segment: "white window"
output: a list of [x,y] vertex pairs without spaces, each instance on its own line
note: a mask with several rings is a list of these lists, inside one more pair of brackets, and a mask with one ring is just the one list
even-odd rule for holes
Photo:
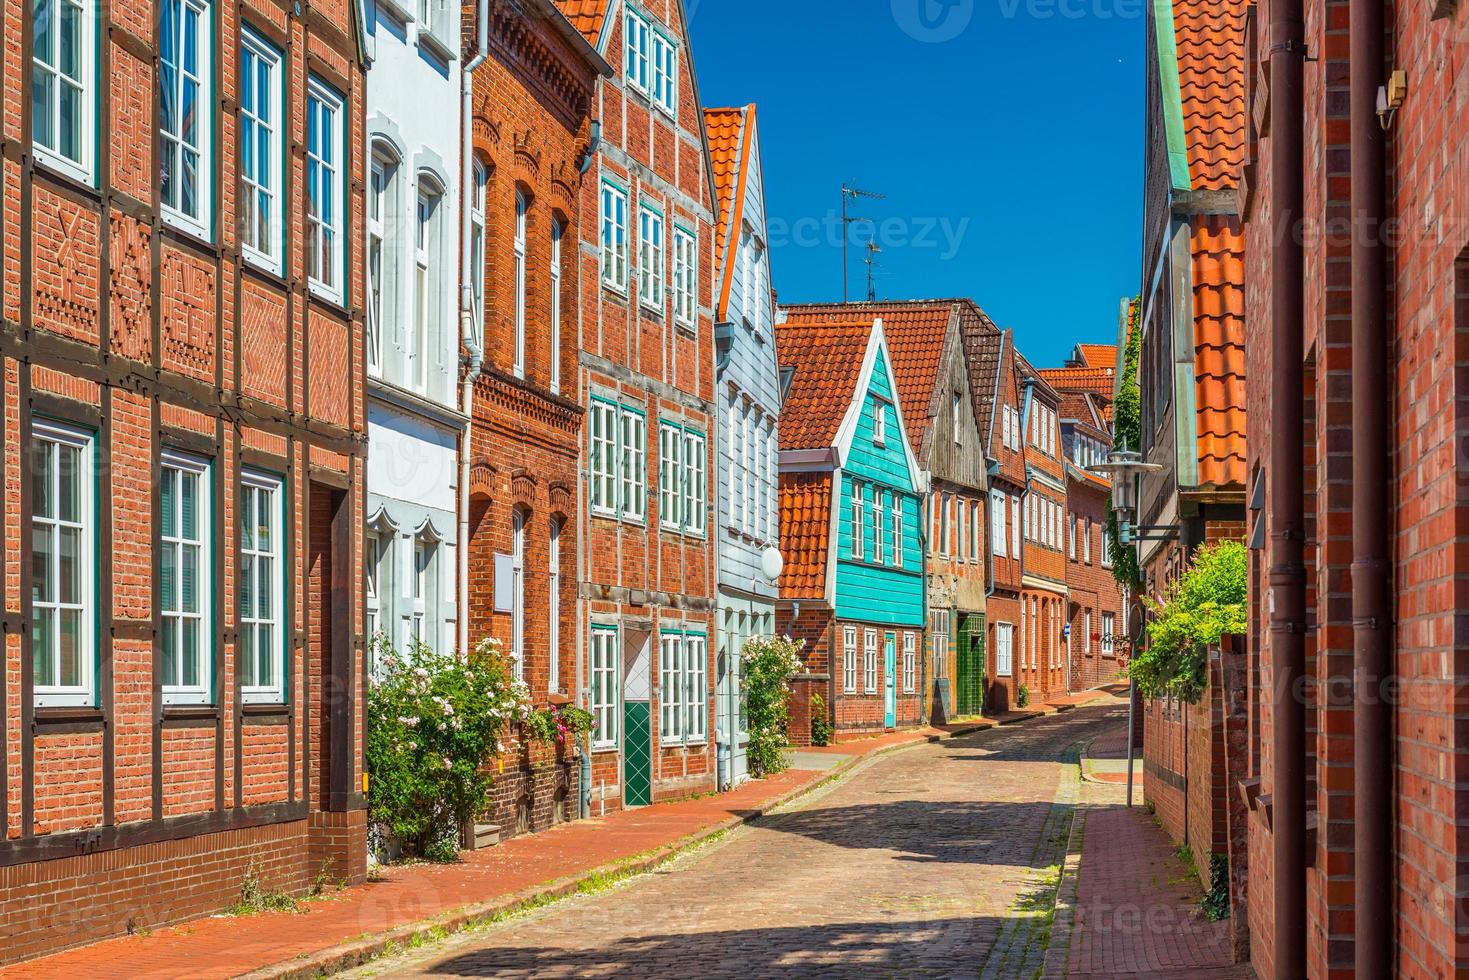
[[212,650],[210,606],[212,595],[210,546],[210,466],[206,460],[166,451],[162,458],[159,495],[160,539],[159,601],[161,613],[160,657],[164,701],[176,703],[208,703],[211,695],[211,656]]
[[1011,519],[1011,546],[1010,553],[1011,557],[1020,558],[1022,553],[1021,546],[1020,502],[1019,498],[1011,496],[1010,501],[1012,514]]
[[851,556],[859,560],[865,558],[865,491],[862,483],[854,480],[851,485]]
[[751,408],[746,405],[741,408],[739,423],[739,501],[740,519],[739,526],[742,531],[748,533],[751,527],[750,474],[751,437],[750,433],[751,419]]
[[695,328],[697,320],[697,241],[693,234],[676,224],[673,234],[674,258],[673,281],[675,318],[677,323],[689,328]]
[[601,275],[603,284],[621,293],[626,293],[628,281],[627,242],[627,192],[612,183],[603,183],[601,195]]
[[[470,258],[471,268],[471,292],[473,308],[473,328],[477,339],[482,344],[484,339],[485,305],[484,295],[486,271],[486,210],[488,173],[483,164],[476,160],[473,164],[471,196],[470,202],[471,218]],[[553,333],[553,346],[558,337]],[[553,291],[553,304],[557,299]]]
[[417,539],[414,543],[413,556],[413,566],[411,574],[411,606],[409,612],[409,640],[413,646],[428,642],[425,634],[432,565],[433,547],[430,542]]
[[1013,671],[1012,657],[1013,649],[1014,627],[1007,623],[996,623],[996,673],[1000,676],[1011,676]]
[[1109,525],[1103,523],[1101,534],[1101,548],[1100,559],[1101,563],[1104,568],[1111,568],[1113,564],[1112,557],[1112,538]]
[[513,375],[518,378],[525,378],[526,334],[527,220],[528,203],[524,194],[517,190],[515,197],[514,265],[514,346]]
[[1075,515],[1068,515],[1069,558],[1074,560],[1077,554],[1076,545],[1077,523]]
[[548,545],[548,689],[552,693],[560,691],[560,659],[559,652],[561,581],[561,545],[562,519],[554,518],[550,523]]
[[951,532],[950,527],[951,506],[952,498],[950,494],[942,493],[937,495],[939,506],[939,521],[938,552],[940,556],[947,557],[949,553]]
[[998,491],[992,491],[990,495],[991,547],[994,554],[1001,557],[1006,556],[1006,516],[1008,508],[1006,495]]
[[31,618],[34,698],[36,706],[95,705],[94,641],[97,562],[94,556],[95,518],[93,496],[94,469],[92,434],[36,421],[32,427],[31,471],[32,487],[31,514],[32,557]]
[[1089,516],[1084,523],[1083,548],[1083,558],[1086,564],[1091,564],[1092,560],[1091,549],[1092,524]]
[[427,385],[429,361],[435,349],[434,338],[438,321],[438,283],[439,267],[437,217],[442,198],[435,187],[426,180],[420,180],[418,189],[415,226],[415,303],[414,336],[412,351],[414,385],[421,390]]
[[768,440],[769,428],[763,424],[756,429],[755,438],[755,471],[756,497],[754,529],[754,536],[761,541],[769,540],[768,521],[769,497]]
[[978,500],[970,500],[970,514],[969,561],[978,563],[981,559],[981,545],[983,529],[982,503]]
[[37,157],[87,184],[93,183],[96,100],[94,73],[97,56],[96,28],[100,13],[82,0],[33,0],[33,21],[32,134]]
[[345,174],[343,153],[345,116],[341,97],[313,77],[308,84],[307,115],[307,181],[308,185],[307,266],[310,286],[326,298],[341,302],[344,297],[344,251],[341,245]]
[[962,441],[960,424],[962,403],[962,395],[956,391],[951,397],[951,423],[953,431],[953,440],[955,445],[960,445]]
[[681,744],[684,737],[684,717],[681,687],[683,668],[683,636],[676,634],[662,634],[660,645],[660,743],[665,744]]
[[395,162],[384,153],[375,148],[371,158],[367,199],[367,328],[366,335],[368,370],[375,374],[381,373],[386,327],[397,325],[395,299],[396,266],[389,247],[388,224],[396,206],[395,182],[397,170]]
[[659,467],[660,489],[660,522],[663,527],[672,530],[680,530],[683,525],[683,463],[682,459],[683,434],[680,428],[666,423],[660,426],[660,446]]
[[704,742],[707,734],[707,640],[702,634],[665,634],[661,641],[660,680],[660,742],[664,744],[692,744]]
[[935,678],[947,677],[947,664],[950,642],[951,612],[947,609],[932,610],[930,619],[933,674]]
[[843,634],[843,687],[844,693],[857,693],[858,674],[857,662],[858,658],[857,628],[852,626],[845,626]]
[[549,384],[552,393],[561,392],[561,336],[562,248],[565,226],[560,220],[553,219],[551,233],[550,291],[549,299],[550,359]]
[[[381,609],[379,555],[380,535],[369,531],[364,537],[364,553],[365,608],[364,612],[366,641],[371,644],[378,631]],[[242,530],[247,519],[242,513]],[[246,506],[242,498],[242,509]],[[377,664],[373,664],[374,672]]]
[[652,53],[651,49],[653,32],[648,22],[630,7],[626,8],[625,25],[626,48],[625,55],[625,77],[634,88],[645,94],[650,94],[652,76],[651,67]]
[[1029,624],[1030,632],[1029,638],[1030,664],[1032,669],[1038,668],[1039,662],[1038,658],[1040,633],[1039,626],[1039,604],[1037,599],[1031,599],[1030,606]]
[[707,520],[707,486],[706,463],[707,443],[703,434],[685,429],[683,435],[683,484],[684,490],[683,513],[683,527],[687,533],[702,535],[706,532]]
[[524,511],[517,508],[512,513],[511,647],[510,651],[515,677],[524,681],[527,655],[525,644],[525,558],[526,516]]
[[206,238],[210,232],[210,203],[214,162],[211,158],[213,116],[211,87],[214,32],[210,7],[199,0],[163,0],[159,30],[160,192],[163,214],[170,222]]
[[677,46],[660,31],[653,30],[651,41],[652,67],[652,85],[650,94],[655,104],[669,114],[675,116],[677,112]]
[[864,642],[864,684],[865,692],[869,694],[877,693],[878,685],[878,631],[869,628],[865,631]]
[[1115,616],[1111,613],[1103,613],[1101,617],[1102,626],[1101,633],[1101,650],[1104,656],[1113,656],[1115,652]]
[[[283,702],[285,691],[285,622],[284,497],[282,481],[266,474],[244,471],[241,477],[240,543],[240,625],[239,654],[242,695],[247,702]],[[370,572],[370,603],[374,608],[380,600],[384,556],[390,553],[390,538],[374,534],[368,556]],[[375,633],[378,624],[375,619],[370,625]]]
[[904,498],[900,495],[894,494],[890,513],[892,524],[892,535],[891,550],[894,567],[902,567],[904,563],[903,551],[904,547]]
[[242,252],[246,258],[276,272],[282,269],[282,223],[279,204],[283,183],[283,160],[285,149],[280,137],[283,112],[282,58],[279,51],[247,28],[242,28],[240,50],[240,142],[242,187],[240,225]]
[[873,441],[876,446],[886,446],[888,419],[888,406],[886,402],[879,400],[874,400],[874,406]]
[[874,487],[873,500],[873,561],[878,564],[884,564],[886,560],[886,519],[885,508],[886,492]]
[[1091,654],[1091,646],[1092,626],[1091,609],[1084,610],[1084,620],[1083,624],[1084,634],[1084,652],[1087,656]]
[[621,515],[627,520],[640,522],[645,518],[646,502],[646,419],[642,414],[623,407],[621,414],[619,465],[621,480]]
[[707,704],[707,638],[701,634],[689,634],[684,637],[683,701],[685,712],[684,726],[686,743],[703,743],[707,736],[708,709]]
[[600,747],[615,746],[618,740],[618,665],[619,649],[617,629],[594,626],[591,631],[590,682],[590,709],[594,717],[593,744]]
[[664,303],[665,265],[664,218],[660,213],[645,205],[640,207],[639,222],[639,243],[640,251],[639,274],[639,298],[642,305],[661,311]]
[[911,631],[905,631],[903,635],[903,688],[906,693],[913,693],[916,689],[916,668],[917,634]]
[[593,399],[589,407],[589,429],[591,453],[591,508],[594,513],[615,514],[617,510],[618,468],[617,440],[619,409],[615,404]]
[[957,497],[955,501],[955,545],[954,556],[962,562],[966,555],[966,522],[967,506],[962,497]]

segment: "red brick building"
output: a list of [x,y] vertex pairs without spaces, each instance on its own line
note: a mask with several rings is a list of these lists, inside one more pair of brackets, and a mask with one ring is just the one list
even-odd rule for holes
[[[1251,957],[1261,975],[1285,975],[1299,947],[1275,945],[1304,937],[1306,968],[1312,975],[1454,976],[1469,970],[1465,899],[1469,892],[1469,804],[1462,676],[1466,673],[1462,582],[1465,572],[1465,330],[1469,328],[1469,236],[1462,218],[1469,206],[1465,145],[1469,122],[1460,105],[1469,52],[1463,41],[1469,12],[1456,3],[1401,4],[1383,10],[1385,32],[1371,28],[1370,6],[1329,1],[1305,7],[1303,41],[1311,60],[1271,55],[1274,2],[1247,12],[1241,24],[1244,102],[1255,107],[1241,133],[1247,310],[1250,324],[1249,455],[1252,559],[1250,641],[1259,679],[1249,730],[1256,795],[1249,825]],[[1294,472],[1304,476],[1305,731],[1278,726],[1270,687],[1292,666],[1271,614],[1287,587],[1276,567],[1291,560],[1280,538],[1289,525],[1274,496]],[[1288,848],[1289,868],[1276,864],[1284,798],[1305,793],[1301,849]],[[1271,382],[1289,362],[1274,352],[1299,349],[1303,383],[1298,402],[1274,399]],[[1279,97],[1281,72],[1304,72],[1303,107]],[[1282,213],[1294,179],[1276,180],[1275,163],[1290,177],[1303,173],[1300,215]],[[1302,451],[1282,442],[1279,419],[1302,419]],[[1277,155],[1299,128],[1303,152],[1299,170]],[[1276,278],[1299,242],[1303,283]],[[1281,243],[1271,229],[1280,221],[1301,222],[1308,234]],[[1277,900],[1277,888],[1304,889],[1304,915]],[[1384,538],[1380,554],[1357,550],[1355,531]],[[1388,657],[1385,677],[1362,658],[1382,642]],[[1357,397],[1357,386],[1380,372],[1381,396]],[[1386,608],[1376,605],[1366,583],[1385,577]],[[1377,87],[1402,105],[1378,115]],[[1371,200],[1375,188],[1386,197],[1380,212]],[[1362,670],[1379,683],[1352,684]],[[1362,724],[1377,711],[1382,729]],[[1407,85],[1388,83],[1395,68]]]
[[[549,1],[529,11],[490,0],[487,58],[472,71],[472,187],[466,196],[471,212],[471,271],[482,306],[484,329],[469,355],[472,402],[468,560],[470,642],[494,635],[518,658],[518,669],[538,706],[579,701],[576,586],[581,527],[578,470],[584,411],[578,397],[576,332],[579,310],[581,164],[591,155],[591,104],[607,62]],[[491,820],[504,836],[569,818],[577,812],[576,775],[567,757],[530,745],[518,769],[497,773]],[[475,35],[466,31],[467,58],[473,58]]]
[[710,535],[714,479],[714,193],[683,2],[674,0],[634,5],[617,0],[559,0],[561,7],[611,67],[611,76],[600,79],[594,105],[601,138],[579,194],[577,396],[586,410],[580,465],[588,476],[581,494],[580,591],[584,616],[577,638],[585,653],[581,681],[597,719],[592,780],[593,812],[714,789],[717,763],[710,731],[713,709],[715,554]]
[[56,4],[5,3],[3,138],[3,329],[0,334],[4,485],[0,551],[7,579],[0,740],[0,963],[195,916],[236,902],[247,875],[268,889],[303,892],[321,870],[352,881],[365,875],[363,585],[364,356],[361,325],[363,87],[354,3],[318,6],[301,18],[272,3],[187,3],[106,6],[106,19],[62,17]]
[[1016,354],[1016,368],[1021,389],[1021,414],[1026,490],[1022,503],[1021,615],[1019,675],[1033,702],[1066,692],[1065,630],[1067,619],[1067,563],[1065,553],[1066,477],[1061,444],[1060,393],[1043,380],[1022,354]]

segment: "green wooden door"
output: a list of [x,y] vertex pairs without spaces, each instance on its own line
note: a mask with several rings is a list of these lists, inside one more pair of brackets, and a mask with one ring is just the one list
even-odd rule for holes
[[982,713],[983,705],[985,620],[982,614],[968,614],[963,617],[958,638],[957,665],[957,711],[960,716],[976,715]]
[[651,745],[650,706],[649,701],[624,701],[624,806],[647,806],[651,801]]

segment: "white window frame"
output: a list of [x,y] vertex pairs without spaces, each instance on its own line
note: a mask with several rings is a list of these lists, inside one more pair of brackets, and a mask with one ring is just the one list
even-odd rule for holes
[[564,520],[553,516],[548,529],[548,677],[547,690],[551,693],[560,692],[560,642],[561,542]]
[[515,218],[513,247],[514,261],[514,339],[512,373],[517,379],[525,379],[526,373],[527,264],[527,233],[529,202],[524,192],[517,188],[515,194]]
[[626,297],[628,286],[628,226],[628,193],[625,188],[604,179],[601,189],[600,243],[601,281],[604,286]]
[[1083,557],[1086,564],[1092,564],[1091,542],[1092,532],[1092,520],[1088,517],[1084,519]]
[[874,446],[885,447],[887,442],[888,414],[888,403],[880,399],[874,399],[873,438]]
[[[488,187],[488,170],[482,162],[476,159],[472,164],[472,186],[470,190],[470,208],[471,230],[470,250],[471,288],[473,311],[473,327],[477,341],[483,347],[485,318],[485,287],[487,256],[486,210]],[[557,339],[553,333],[553,343]]]
[[662,313],[665,301],[666,252],[664,213],[643,202],[639,209],[639,277],[638,290],[639,302],[643,307]]
[[[95,548],[97,521],[94,483],[96,479],[95,432],[37,420],[32,421],[28,479],[34,480],[35,453],[43,444],[53,470],[50,494],[58,502],[60,446],[76,450],[77,467],[75,475],[77,498],[76,520],[63,520],[58,513],[38,516],[33,493],[29,532],[33,537],[44,530],[52,538],[55,574],[49,590],[53,599],[37,601],[34,581],[30,598],[32,644],[40,631],[36,629],[37,609],[52,611],[54,621],[51,659],[57,680],[60,676],[61,612],[74,613],[78,620],[79,654],[79,683],[72,685],[33,683],[33,698],[36,707],[69,706],[96,706],[97,562]],[[61,549],[61,529],[73,530],[77,543],[75,563],[80,586],[72,602],[60,601]]]
[[639,92],[648,95],[651,87],[651,45],[652,27],[642,14],[628,6],[625,10],[624,32],[625,36],[624,61],[624,76],[630,85]]
[[386,313],[392,309],[392,300],[385,287],[390,278],[391,260],[386,240],[386,217],[393,204],[391,199],[396,177],[394,163],[375,147],[369,158],[365,227],[367,236],[365,276],[367,281],[366,328],[367,367],[370,375],[381,376],[383,364]]
[[1090,609],[1086,609],[1083,614],[1084,638],[1084,654],[1090,656],[1092,649],[1091,645],[1092,625],[1092,614]]
[[707,690],[707,638],[703,633],[665,632],[660,637],[660,745],[703,745],[707,740],[708,695]]
[[874,533],[873,538],[873,562],[880,565],[885,564],[887,559],[886,538],[887,529],[886,524],[886,508],[885,504],[887,492],[880,488],[874,487],[872,506],[872,513]]
[[969,559],[971,563],[977,563],[981,560],[982,540],[984,531],[982,502],[973,498],[970,502],[969,547]]
[[749,533],[751,525],[750,474],[750,431],[752,408],[747,404],[743,404],[740,411],[738,448],[739,456],[739,508],[740,516],[739,527],[742,532]]
[[856,626],[845,626],[843,630],[843,692],[847,694],[856,694],[858,677],[857,661],[858,655],[857,630]]
[[996,676],[1008,677],[1013,676],[1013,652],[1014,630],[1013,624],[1002,622],[996,622]]
[[673,274],[674,310],[676,323],[693,330],[697,325],[697,296],[698,274],[697,238],[694,234],[680,225],[675,224],[673,234],[674,267]]
[[650,48],[650,88],[649,95],[654,105],[671,117],[676,118],[678,101],[678,45],[670,38],[656,27],[651,31]]
[[590,506],[593,513],[604,516],[616,516],[618,509],[617,503],[620,484],[618,476],[618,434],[620,427],[620,410],[617,404],[593,398],[588,409],[588,430],[591,464],[591,481]]
[[433,348],[430,343],[438,323],[439,281],[442,265],[439,247],[440,221],[445,200],[443,192],[426,177],[420,177],[416,184],[414,223],[414,298],[413,339],[410,347],[413,387],[423,392],[428,386],[428,370]]
[[411,563],[409,571],[409,605],[407,629],[407,637],[409,641],[428,644],[425,631],[428,624],[428,605],[434,559],[434,547],[432,542],[422,537],[415,537],[409,557]]
[[[285,532],[285,485],[282,479],[257,470],[244,469],[240,478],[242,491],[251,491],[250,504],[246,504],[246,493],[241,493],[240,526],[241,577],[245,574],[244,556],[251,555],[250,574],[256,578],[252,595],[260,596],[259,558],[267,558],[271,561],[270,586],[273,608],[263,612],[258,604],[250,615],[240,606],[240,633],[253,626],[258,634],[264,632],[271,636],[271,683],[246,683],[246,672],[241,668],[239,672],[243,700],[247,703],[284,703],[286,687],[286,611],[289,607],[285,594],[286,579]],[[245,532],[246,511],[259,507],[263,495],[269,495],[270,545],[268,550],[259,548],[258,513],[255,534],[247,538]],[[375,602],[381,599],[381,564],[384,545],[390,547],[392,538],[377,533],[370,538],[374,543],[374,584],[378,586]],[[237,658],[245,653],[241,642]]]
[[686,428],[682,431],[683,447],[683,492],[682,526],[685,533],[703,537],[707,531],[708,500],[706,466],[707,440],[703,433]]
[[512,509],[511,598],[511,637],[510,650],[515,679],[525,681],[527,654],[525,640],[525,559],[528,515],[524,509],[517,507]]
[[[165,75],[162,39],[166,33],[172,33],[174,50],[178,51],[186,9],[196,14],[197,33],[195,43],[196,60],[193,72],[185,72],[182,65],[174,65],[174,91],[171,98],[182,114],[182,94],[185,86],[192,83],[198,86],[194,104],[202,110],[196,113],[195,137],[192,143],[185,143],[182,133],[169,133],[161,113],[158,121],[160,168],[158,189],[161,215],[167,223],[203,238],[210,238],[216,166],[212,156],[215,96],[213,89],[213,64],[216,35],[212,4],[203,0],[166,0],[159,13],[158,35],[160,40],[156,81],[161,101]],[[197,156],[195,175],[196,213],[191,214],[182,207],[182,162],[186,151]],[[163,185],[162,174],[167,165],[164,161],[176,162],[178,197],[172,202]],[[178,21],[165,23],[171,4],[178,13]]]
[[1103,568],[1109,569],[1113,567],[1111,542],[1112,538],[1109,525],[1104,522],[1101,526],[1100,563]]
[[890,546],[893,566],[899,568],[904,566],[904,511],[905,499],[903,495],[895,492],[892,496],[890,514],[890,518],[892,522],[892,532]]
[[589,504],[592,514],[642,524],[646,521],[647,418],[642,412],[601,398],[590,399],[587,426],[591,459],[591,490]]
[[951,396],[951,422],[953,431],[952,436],[955,446],[962,444],[960,423],[962,403],[962,393],[954,392]]
[[942,491],[938,494],[939,504],[939,529],[938,554],[946,559],[950,554],[951,534],[950,520],[952,513],[952,495]]
[[866,498],[864,484],[854,478],[851,482],[851,526],[850,530],[852,539],[850,551],[850,556],[857,560],[864,560],[866,551],[865,544],[865,524]]
[[903,634],[903,689],[905,693],[915,693],[916,687],[917,633],[906,630]]
[[620,728],[618,714],[620,703],[620,635],[616,627],[605,627],[593,623],[591,630],[589,665],[590,693],[588,706],[594,717],[592,743],[595,748],[615,747],[618,743]]
[[[48,62],[32,39],[33,75],[37,78],[48,76],[53,80],[47,95],[47,118],[53,120],[57,146],[49,146],[35,137],[36,121],[34,88],[25,97],[32,99],[32,144],[38,161],[91,186],[95,186],[97,91],[95,74],[98,54],[97,24],[100,16],[96,5],[88,0],[41,0],[37,5],[46,7],[55,49],[54,60]],[[64,155],[59,146],[61,115],[60,99],[63,86],[71,88],[78,93],[78,155],[75,159]],[[61,29],[59,12],[65,7],[74,11],[78,30],[79,72],[75,75],[62,75],[60,62]],[[40,13],[33,14],[33,26],[40,23]]]
[[[242,218],[241,253],[246,260],[276,274],[283,270],[283,223],[280,205],[284,186],[283,161],[286,150],[281,137],[284,108],[283,59],[279,50],[245,24],[240,29],[241,42],[240,87],[241,208],[256,219]],[[262,198],[266,202],[265,243],[257,241],[261,232],[259,217]],[[251,86],[252,100],[245,99],[246,81],[252,61],[257,68]],[[267,134],[266,163],[261,167],[259,135],[262,131]],[[253,176],[244,164],[247,148],[255,168]],[[259,91],[262,78],[268,87],[263,100]],[[248,136],[252,132],[258,134],[253,141]]]
[[949,654],[952,618],[950,609],[934,609],[931,614],[930,632],[932,661],[934,666],[934,677],[947,677],[947,665]]
[[683,506],[684,495],[683,446],[683,430],[679,426],[663,421],[659,427],[660,525],[666,530],[680,531],[684,528]]
[[866,629],[864,633],[864,690],[866,694],[876,694],[878,689],[878,655],[879,633],[877,629]]
[[620,410],[618,465],[620,473],[620,502],[619,513],[622,519],[634,523],[644,523],[646,518],[646,433],[647,419],[643,414],[623,406]]
[[[181,649],[187,623],[193,623],[197,644],[193,654],[196,683],[162,683],[162,696],[165,704],[209,704],[212,696],[213,636],[213,543],[212,520],[213,500],[211,460],[171,450],[162,450],[160,457],[160,481],[157,499],[160,512],[159,563],[162,570],[165,552],[174,554],[174,596],[167,595],[160,574],[158,597],[161,630],[157,654],[160,658],[161,670],[167,669],[164,659],[165,635],[172,632],[178,670],[183,671],[189,655]],[[176,494],[173,534],[163,533],[163,487],[170,470],[178,481],[193,476],[195,483],[195,537],[186,537],[179,522],[182,516],[182,495]],[[182,574],[184,554],[192,548],[196,557],[195,610],[182,609]]]
[[1101,615],[1101,651],[1104,656],[1110,657],[1115,656],[1115,641],[1116,619],[1115,614],[1104,611]]
[[[346,248],[342,238],[345,203],[345,137],[346,112],[343,97],[314,76],[308,76],[306,129],[307,211],[305,231],[310,243],[307,248],[308,285],[313,293],[334,303],[343,303],[345,299]],[[323,218],[321,203],[311,198],[309,190],[313,170],[317,173],[315,184],[318,188],[329,187],[327,215]],[[325,116],[329,126],[329,141],[312,149],[311,134],[319,130]]]
[[553,216],[551,225],[549,303],[549,388],[554,393],[560,393],[562,382],[561,374],[562,292],[562,250],[566,227],[564,222]]
[[1076,548],[1077,522],[1075,514],[1069,514],[1067,518],[1068,528],[1068,556],[1071,560],[1075,560],[1077,552]]
[[957,495],[955,499],[955,540],[954,557],[961,562],[966,561],[967,545],[967,532],[966,521],[968,508],[962,495]]
[[1022,555],[1020,509],[1020,497],[1008,496],[1011,503],[1011,522],[1010,531],[1011,543],[1010,556],[1019,559]]
[[675,632],[663,632],[659,638],[659,741],[661,745],[681,745],[684,741],[683,719],[684,709],[681,696],[683,665],[683,634]]
[[990,491],[991,547],[995,557],[1007,557],[1007,523],[1008,501],[1006,495],[999,491]]
[[769,529],[770,474],[769,466],[768,443],[770,427],[762,418],[756,429],[755,436],[755,516],[753,533],[757,541],[764,542],[770,540]]

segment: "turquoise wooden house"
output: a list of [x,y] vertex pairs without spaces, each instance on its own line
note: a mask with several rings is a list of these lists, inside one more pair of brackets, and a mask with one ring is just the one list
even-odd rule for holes
[[920,503],[928,488],[907,436],[881,318],[836,323],[783,323],[775,330],[783,391],[780,439],[781,548],[786,558],[777,605],[777,629],[805,641],[807,674],[798,680],[792,736],[803,742],[814,695],[819,694],[838,732],[874,731],[921,724],[920,656],[924,646],[924,552]]

